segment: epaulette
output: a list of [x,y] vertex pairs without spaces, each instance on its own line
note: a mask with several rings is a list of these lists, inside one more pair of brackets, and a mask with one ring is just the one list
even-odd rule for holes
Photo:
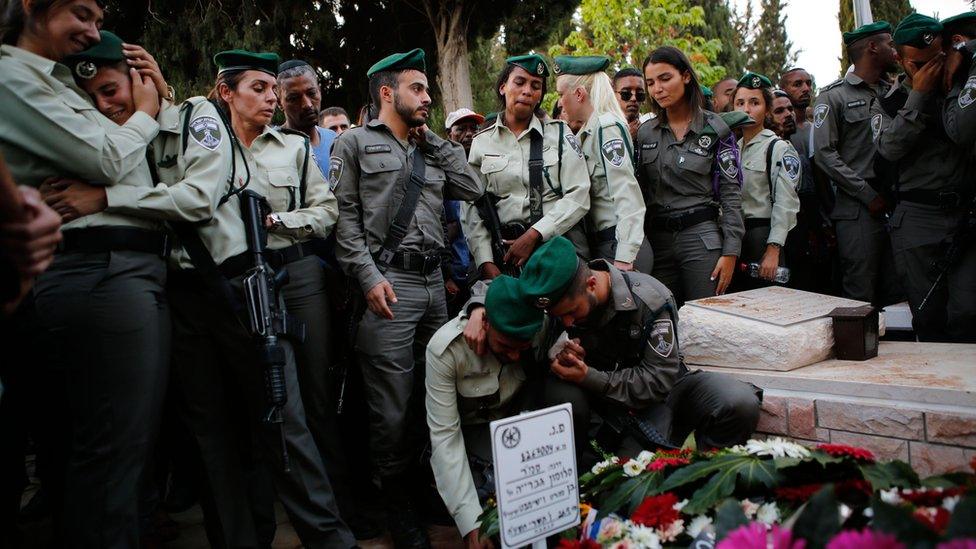
[[484,128],[481,129],[474,134],[473,137],[475,137],[490,130],[494,129],[495,127],[498,123],[498,118],[496,118],[493,122]]
[[844,82],[845,82],[845,79],[841,78],[833,82],[822,88],[821,87],[820,93],[822,93],[830,90],[839,86]]
[[288,135],[292,135],[300,137],[308,140],[309,136],[306,134],[297,130],[292,129],[283,127],[276,128],[282,133]]

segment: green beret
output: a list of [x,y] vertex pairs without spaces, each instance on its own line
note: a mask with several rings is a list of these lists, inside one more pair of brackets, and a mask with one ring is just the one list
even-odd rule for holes
[[215,55],[213,59],[218,68],[218,74],[227,71],[258,70],[277,77],[280,60],[278,54],[271,52],[252,52],[240,49],[221,51]]
[[500,275],[494,279],[489,286],[485,300],[485,307],[488,321],[492,327],[505,335],[521,340],[530,340],[541,328],[544,318],[543,311],[527,305],[518,280],[506,275]]
[[714,95],[713,91],[708,87],[703,85],[700,85],[701,90],[703,94],[706,98],[712,98]]
[[545,60],[541,55],[535,54],[527,54],[525,55],[515,56],[507,58],[505,63],[516,65],[524,69],[531,74],[545,77],[549,77],[549,69]]
[[527,303],[540,309],[544,309],[558,302],[571,284],[575,277],[579,260],[574,246],[566,237],[557,236],[540,246],[530,257],[524,266],[519,281]]
[[966,24],[976,20],[976,11],[969,11],[944,19],[941,22],[944,28],[948,29],[951,26],[957,24]]
[[850,45],[855,42],[873,35],[884,33],[892,33],[892,26],[886,21],[881,20],[869,24],[863,25],[852,31],[842,33],[845,45]]
[[610,64],[610,58],[603,56],[573,56],[563,55],[554,57],[554,73],[558,75],[585,75],[598,72],[605,71]]
[[740,111],[731,111],[727,112],[717,113],[719,117],[723,120],[730,129],[735,129],[755,124],[755,121],[744,112]]
[[99,43],[79,53],[67,57],[63,60],[63,64],[69,67],[77,78],[87,80],[93,78],[96,74],[99,67],[118,63],[125,60],[122,47],[123,40],[110,31],[101,30]]
[[753,89],[772,88],[773,85],[770,79],[764,75],[748,71],[738,80],[737,85],[744,88]]
[[937,19],[917,13],[912,13],[903,19],[896,28],[893,34],[894,42],[898,45],[906,45],[921,49],[929,46],[940,35],[943,30],[943,25]]
[[412,69],[422,72],[426,72],[425,53],[422,49],[417,48],[408,52],[393,54],[382,59],[371,66],[367,72],[367,79],[378,72],[387,71],[398,71]]

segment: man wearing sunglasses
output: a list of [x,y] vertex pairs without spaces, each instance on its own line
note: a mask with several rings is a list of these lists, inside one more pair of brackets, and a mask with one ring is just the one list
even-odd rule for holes
[[637,129],[641,122],[640,109],[646,98],[646,92],[641,72],[634,68],[628,67],[617,72],[613,78],[613,86],[621,108],[625,113],[632,139],[636,138]]

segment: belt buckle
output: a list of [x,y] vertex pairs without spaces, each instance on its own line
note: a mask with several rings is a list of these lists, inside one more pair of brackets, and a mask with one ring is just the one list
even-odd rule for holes
[[385,265],[390,265],[394,255],[394,252],[391,250],[383,248],[379,254],[379,262]]
[[951,209],[959,206],[961,202],[961,198],[959,192],[950,191],[948,192],[941,192],[938,194],[939,200],[939,207],[942,209]]
[[431,255],[423,256],[423,274],[428,275],[435,271],[440,265],[440,260],[439,256],[435,254],[436,255]]

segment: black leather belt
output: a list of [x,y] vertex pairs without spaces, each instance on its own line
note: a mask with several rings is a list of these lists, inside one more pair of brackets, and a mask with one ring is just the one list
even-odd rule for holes
[[710,206],[705,208],[697,209],[687,213],[663,217],[653,217],[650,221],[650,225],[652,229],[673,232],[679,232],[687,228],[706,221],[715,221],[718,217],[718,209]]
[[755,228],[764,227],[771,227],[771,218],[745,218],[744,221],[745,229],[748,230]]
[[218,267],[221,274],[228,279],[234,279],[244,274],[254,266],[254,261],[250,252],[244,252],[230,257],[223,261]]
[[962,194],[954,191],[913,190],[899,191],[896,195],[897,202],[909,202],[938,207],[944,210],[951,210],[961,207],[969,201],[969,198]]
[[605,229],[596,231],[592,235],[592,239],[598,244],[602,243],[616,240],[616,226],[612,226]]
[[267,250],[266,254],[268,262],[276,269],[293,262],[308,257],[316,255],[315,250],[317,249],[313,241],[308,241],[289,246],[285,248],[273,250]]
[[429,255],[416,252],[396,252],[387,264],[391,267],[406,271],[415,272],[425,275],[429,274],[440,268],[442,259],[440,254],[435,252]]
[[170,235],[162,231],[130,227],[107,226],[78,229],[63,230],[63,238],[57,248],[57,253],[100,253],[116,251],[129,251],[153,254],[165,258],[169,256],[171,245]]

